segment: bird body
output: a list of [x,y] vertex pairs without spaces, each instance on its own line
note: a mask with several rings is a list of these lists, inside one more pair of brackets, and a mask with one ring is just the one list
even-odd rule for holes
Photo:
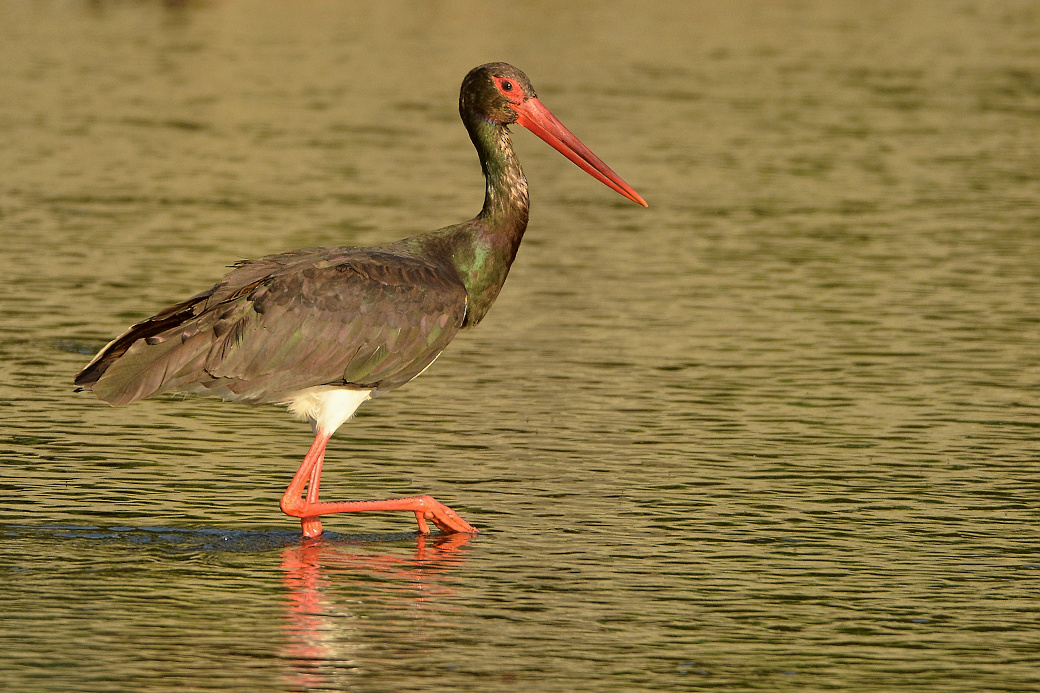
[[424,532],[428,518],[447,531],[477,531],[453,512],[428,496],[387,501],[323,503],[317,500],[325,443],[364,401],[399,387],[427,369],[462,328],[478,324],[498,297],[528,224],[528,185],[511,146],[507,125],[516,121],[529,128],[588,172],[636,202],[646,203],[542,107],[525,74],[503,62],[476,67],[464,80],[460,96],[460,113],[478,153],[487,182],[484,207],[473,220],[378,247],[330,247],[299,250],[238,263],[218,284],[135,325],[104,347],[76,378],[74,383],[116,406],[171,391],[191,392],[251,403],[280,403],[313,425],[316,440],[281,501],[283,510],[302,519],[305,536],[321,534],[320,514],[360,510],[411,510]]

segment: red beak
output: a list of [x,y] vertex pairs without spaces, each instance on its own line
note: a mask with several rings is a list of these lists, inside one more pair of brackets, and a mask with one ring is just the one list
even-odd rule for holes
[[579,140],[536,98],[530,98],[520,104],[512,104],[518,115],[517,123],[528,129],[565,156],[582,169],[609,187],[631,200],[645,207],[648,206],[644,199]]

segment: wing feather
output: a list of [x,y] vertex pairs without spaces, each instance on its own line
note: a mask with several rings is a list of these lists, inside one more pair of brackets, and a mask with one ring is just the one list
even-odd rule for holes
[[282,401],[298,390],[319,385],[339,385],[384,391],[405,383],[426,368],[453,338],[465,320],[466,296],[463,284],[451,270],[417,258],[377,249],[336,248],[290,253],[239,265],[216,286],[137,325],[108,345],[76,379],[76,384],[93,390],[100,398],[113,404],[124,404],[167,391],[186,390],[258,402]]

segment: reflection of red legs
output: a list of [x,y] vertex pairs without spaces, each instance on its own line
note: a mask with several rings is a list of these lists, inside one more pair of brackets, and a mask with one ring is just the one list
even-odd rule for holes
[[[356,682],[348,682],[337,676],[344,664],[362,649],[371,633],[363,630],[368,619],[351,619],[350,623],[359,625],[344,628],[343,614],[351,614],[356,602],[383,605],[382,610],[394,614],[409,612],[410,619],[390,619],[393,623],[378,622],[376,638],[386,638],[388,632],[399,633],[402,642],[413,642],[417,629],[438,632],[448,627],[450,599],[456,594],[447,578],[466,558],[466,547],[474,535],[464,533],[417,535],[414,555],[407,557],[403,547],[367,543],[355,544],[336,543],[325,540],[305,540],[282,551],[282,567],[286,592],[286,643],[282,655],[288,666],[285,675],[289,690],[352,690]],[[357,599],[342,600],[345,590]]]
[[[319,502],[319,490],[321,473],[326,446],[332,433],[319,430],[308,452],[289,485],[280,502],[282,512],[300,518],[304,537],[317,537],[323,533],[319,515],[346,512],[391,511],[409,511],[414,513],[421,533],[426,534],[430,531],[426,521],[430,520],[444,532],[459,532],[476,533],[477,530],[446,506],[428,495],[378,501]],[[306,498],[300,498],[305,486],[307,490]]]

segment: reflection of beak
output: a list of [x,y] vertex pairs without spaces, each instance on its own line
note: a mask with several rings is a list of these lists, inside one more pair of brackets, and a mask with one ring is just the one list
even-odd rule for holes
[[517,123],[528,129],[560,152],[585,171],[619,193],[645,207],[648,206],[644,199],[579,140],[536,98],[530,98],[519,104],[511,104],[518,114]]

